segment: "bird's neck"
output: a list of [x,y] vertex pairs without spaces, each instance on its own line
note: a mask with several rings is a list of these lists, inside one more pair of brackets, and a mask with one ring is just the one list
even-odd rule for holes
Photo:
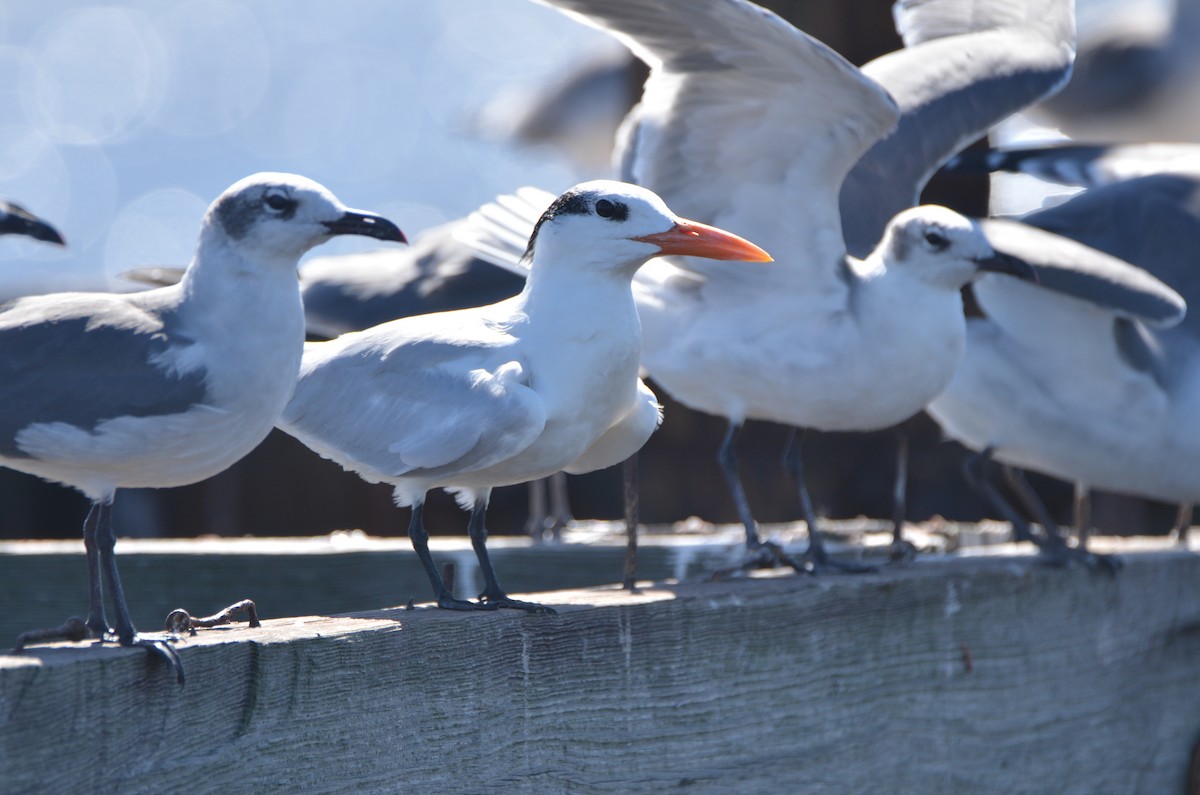
[[591,319],[611,314],[632,312],[636,315],[632,294],[632,268],[627,272],[606,268],[554,267],[554,263],[544,266],[535,261],[531,268],[520,300],[527,314],[548,320],[559,317],[585,324]]
[[251,261],[226,239],[218,236],[202,237],[195,256],[184,275],[182,282],[185,305],[193,323],[202,325],[234,323],[247,329],[247,333],[294,334],[297,325],[303,326],[303,310],[301,305],[295,256],[277,257],[278,261]]

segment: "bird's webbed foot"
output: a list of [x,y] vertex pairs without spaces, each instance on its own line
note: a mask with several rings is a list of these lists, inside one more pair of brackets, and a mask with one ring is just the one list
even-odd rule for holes
[[494,610],[499,609],[499,605],[458,599],[447,593],[438,597],[437,602],[437,606],[442,609],[461,611],[477,611]]
[[533,614],[556,615],[556,611],[550,607],[534,603],[513,599],[497,588],[491,591],[485,591],[479,595],[479,605],[486,606],[482,609],[513,609],[522,610]]
[[720,568],[713,572],[712,579],[716,580],[724,578],[736,573],[759,569],[772,569],[786,566],[798,571],[804,571],[804,565],[787,554],[781,545],[773,541],[757,541],[748,544],[745,551],[740,560],[731,565]]
[[1039,549],[1039,561],[1045,565],[1060,568],[1081,564],[1091,570],[1102,571],[1110,575],[1116,575],[1124,565],[1120,557],[1116,555],[1094,553],[1083,547],[1071,547],[1061,537],[1054,535],[1047,537],[1033,535],[1032,540]]
[[842,574],[863,574],[876,573],[880,570],[877,565],[862,563],[858,561],[835,558],[829,555],[822,542],[810,542],[809,547],[804,554],[804,565],[801,570],[810,574],[817,575],[829,573]]

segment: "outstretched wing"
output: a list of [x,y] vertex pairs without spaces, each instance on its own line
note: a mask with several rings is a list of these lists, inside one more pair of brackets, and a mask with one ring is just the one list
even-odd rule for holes
[[901,0],[893,7],[897,26],[907,48],[885,55],[863,66],[862,71],[892,93],[902,114],[897,128],[874,144],[848,175],[842,187],[840,201],[843,228],[848,252],[863,257],[876,246],[887,224],[898,212],[918,204],[920,195],[931,175],[949,158],[1005,118],[1061,88],[1069,77],[1074,56],[1073,0]]
[[893,127],[899,114],[888,93],[835,52],[769,11],[741,0],[543,0],[615,35],[652,67],[642,101],[626,121],[622,137],[622,178],[656,191],[676,213],[751,237],[772,251],[802,251],[811,262],[828,262],[831,277],[843,255],[837,195],[845,175],[872,143]]

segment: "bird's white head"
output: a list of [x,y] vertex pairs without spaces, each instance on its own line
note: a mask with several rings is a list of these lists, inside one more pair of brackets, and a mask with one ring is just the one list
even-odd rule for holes
[[213,203],[206,214],[202,237],[215,236],[237,249],[246,259],[258,262],[279,261],[294,267],[297,259],[310,249],[336,235],[348,234],[363,235],[389,241],[406,242],[404,235],[394,223],[377,215],[347,208],[325,187],[305,177],[283,173],[258,173],[242,179],[223,192]]
[[882,255],[886,267],[933,286],[956,291],[986,272],[1006,273],[1025,280],[1036,281],[1035,273],[1029,264],[1018,258],[994,250],[977,223],[947,208],[933,205],[924,205],[901,212],[890,222],[878,250]]
[[525,252],[534,269],[551,266],[538,264],[554,262],[554,267],[575,266],[591,270],[602,269],[631,275],[648,260],[660,255],[686,255],[724,260],[771,261],[770,255],[750,242],[725,231],[677,217],[654,192],[630,184],[607,180],[597,180],[580,184],[568,190],[552,202],[536,224]]

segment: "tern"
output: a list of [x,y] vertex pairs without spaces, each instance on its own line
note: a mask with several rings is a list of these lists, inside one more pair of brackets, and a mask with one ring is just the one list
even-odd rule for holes
[[[735,235],[677,217],[656,194],[635,186],[604,180],[582,183],[559,196],[541,216],[527,242],[528,278],[520,295],[483,307],[404,318],[306,347],[297,388],[278,426],[317,452],[370,481],[392,484],[397,505],[413,507],[408,532],[441,608],[464,610],[506,607],[549,613],[546,607],[512,599],[500,588],[486,549],[485,515],[491,488],[542,478],[556,472],[582,473],[618,464],[640,449],[662,419],[656,396],[638,379],[641,328],[631,286],[635,272],[650,258],[665,254],[761,262],[771,260],[765,251]],[[421,512],[427,491],[445,488],[471,513],[468,528],[485,583],[478,602],[456,599],[446,587],[431,558]]]

